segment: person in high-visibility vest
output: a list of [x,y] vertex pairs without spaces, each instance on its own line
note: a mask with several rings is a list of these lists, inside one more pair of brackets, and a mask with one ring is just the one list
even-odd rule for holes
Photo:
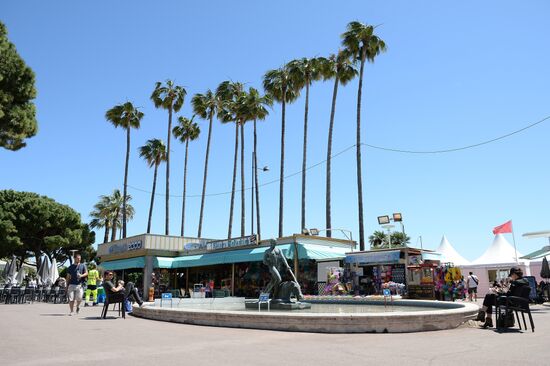
[[85,295],[85,306],[88,306],[88,300],[91,296],[91,299],[93,306],[97,306],[97,286],[99,281],[101,280],[100,275],[94,263],[90,263],[89,268],[87,282],[87,287]]

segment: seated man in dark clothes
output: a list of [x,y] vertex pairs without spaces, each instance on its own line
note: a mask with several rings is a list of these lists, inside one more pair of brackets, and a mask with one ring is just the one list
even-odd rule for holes
[[516,267],[512,267],[510,270],[509,275],[511,282],[509,289],[506,293],[499,294],[491,293],[486,295],[483,302],[483,306],[479,312],[476,321],[486,321],[482,326],[484,328],[493,327],[492,314],[492,309],[496,304],[498,296],[521,296],[523,288],[526,286],[529,287],[529,283],[527,279],[523,278],[523,273],[521,268]]
[[118,294],[123,297],[124,300],[132,300],[138,303],[140,307],[143,306],[143,302],[137,290],[132,282],[127,283],[124,287],[124,281],[118,281],[116,288],[112,281],[113,279],[113,271],[105,271],[103,285],[105,292],[108,297],[115,296]]

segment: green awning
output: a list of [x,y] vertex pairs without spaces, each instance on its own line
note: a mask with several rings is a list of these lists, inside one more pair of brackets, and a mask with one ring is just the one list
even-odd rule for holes
[[546,246],[541,249],[521,257],[521,259],[526,259],[530,260],[537,259],[550,255],[550,246]]
[[153,267],[156,268],[168,268],[166,269],[172,268],[174,260],[174,258],[170,257],[155,257],[153,263]]
[[125,269],[144,268],[145,262],[144,257],[138,257],[132,258],[127,259],[117,260],[102,262],[99,266],[106,270],[120,270]]
[[[310,244],[304,244],[298,243],[298,259],[310,259],[315,260],[332,259],[343,258],[347,255],[344,254],[351,251],[351,247],[345,247],[329,246]],[[294,245],[292,245],[290,250],[289,257],[292,258],[294,257]]]
[[[258,247],[260,248],[247,249],[205,254],[185,256],[173,258],[172,268],[184,268],[204,266],[223,264],[234,263],[253,262],[262,261],[264,253],[269,247]],[[285,245],[279,245],[278,248],[282,250],[285,256],[289,257],[290,247],[291,247],[290,243]]]

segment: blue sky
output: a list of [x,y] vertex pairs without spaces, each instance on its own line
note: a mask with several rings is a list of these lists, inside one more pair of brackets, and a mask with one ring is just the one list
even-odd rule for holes
[[[101,1],[3,1],[0,5],[0,20],[7,25],[10,39],[37,76],[39,134],[28,141],[28,147],[15,153],[0,149],[1,188],[39,192],[77,209],[85,221],[98,197],[122,186],[126,135],[105,121],[104,112],[116,104],[130,100],[145,113],[140,131],[132,131],[129,185],[147,191],[151,189],[153,172],[139,157],[136,149],[152,137],[166,139],[167,114],[155,108],[149,98],[156,82],[169,78],[186,87],[189,94],[180,115],[191,117],[190,97],[229,79],[260,88],[263,73],[298,57],[326,56],[338,49],[347,22],[354,20],[381,25],[377,32],[388,44],[388,51],[365,69],[362,141],[373,145],[410,150],[437,150],[473,144],[511,132],[550,115],[550,51],[545,43],[550,30],[548,1],[513,2],[509,1],[426,2],[422,1],[350,1],[345,4],[329,1],[228,2],[224,1],[197,2]],[[368,235],[378,228],[376,216],[401,211],[413,246],[421,235],[426,248],[435,248],[444,233],[459,252],[469,259],[476,259],[492,241],[492,228],[512,218],[519,251],[525,254],[546,244],[543,239],[525,240],[520,234],[550,228],[549,217],[548,121],[514,136],[477,148],[447,154],[403,154],[363,148],[365,230]],[[354,149],[333,159],[333,227],[350,229],[358,238]],[[325,159],[332,83],[317,82],[311,88],[308,166]],[[215,122],[207,193],[230,191],[234,128]],[[357,79],[338,91],[333,152],[338,152],[354,144]],[[261,183],[277,179],[279,163],[280,105],[275,105],[268,119],[259,126],[259,164],[272,168],[260,177]],[[300,171],[304,99],[287,107],[286,174]],[[308,171],[307,226],[324,228],[324,164]],[[227,231],[229,195],[207,197],[204,236],[223,239]],[[285,234],[298,233],[300,224],[300,174],[285,180]],[[206,138],[207,124],[200,120],[203,133],[190,147],[188,194],[200,195]],[[278,212],[278,183],[261,187],[263,237],[276,236]],[[131,187],[137,217],[128,225],[129,235],[145,233],[150,195]],[[182,196],[183,146],[173,141],[171,172],[171,193]],[[187,234],[196,235],[200,198],[190,197],[187,202]],[[164,233],[164,198],[157,195],[153,221],[153,232]],[[181,197],[171,198],[171,233],[178,234],[181,217]],[[251,125],[246,127],[246,186],[250,186]],[[158,193],[164,192],[164,167],[159,170]],[[236,218],[234,233],[240,225]]]

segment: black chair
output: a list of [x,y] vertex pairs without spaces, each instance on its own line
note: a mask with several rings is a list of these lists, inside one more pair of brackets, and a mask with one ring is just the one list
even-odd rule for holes
[[66,288],[62,287],[60,287],[58,291],[56,293],[54,299],[54,304],[60,303],[65,303],[67,299],[67,295]]
[[3,289],[0,293],[0,302],[4,302],[9,296],[11,286],[7,284],[6,284]]
[[109,305],[113,304],[113,310],[116,310],[116,304],[119,304],[118,309],[118,315],[120,316],[122,312],[122,318],[125,319],[125,315],[126,313],[124,303],[126,299],[124,293],[117,293],[107,294],[106,292],[106,298],[102,312],[101,318],[104,319],[106,318],[109,306]]
[[53,291],[51,287],[47,287],[42,289],[41,296],[42,296],[41,301],[46,302],[48,302],[50,298],[52,291]]
[[499,296],[497,300],[496,311],[496,326],[501,329],[506,321],[506,317],[510,314],[515,313],[518,324],[520,330],[522,330],[520,319],[518,313],[521,313],[525,330],[527,330],[527,326],[525,318],[525,313],[527,313],[529,318],[532,331],[533,333],[535,328],[529,305],[529,295],[531,291],[531,287],[524,287],[521,292],[520,296]]
[[35,294],[35,288],[33,287],[26,287],[21,299],[22,304],[23,303],[25,303],[28,301],[32,304],[34,300]]
[[14,304],[19,303],[20,298],[22,294],[22,291],[20,287],[13,286],[10,290],[8,295],[5,300],[5,303],[8,304]]

